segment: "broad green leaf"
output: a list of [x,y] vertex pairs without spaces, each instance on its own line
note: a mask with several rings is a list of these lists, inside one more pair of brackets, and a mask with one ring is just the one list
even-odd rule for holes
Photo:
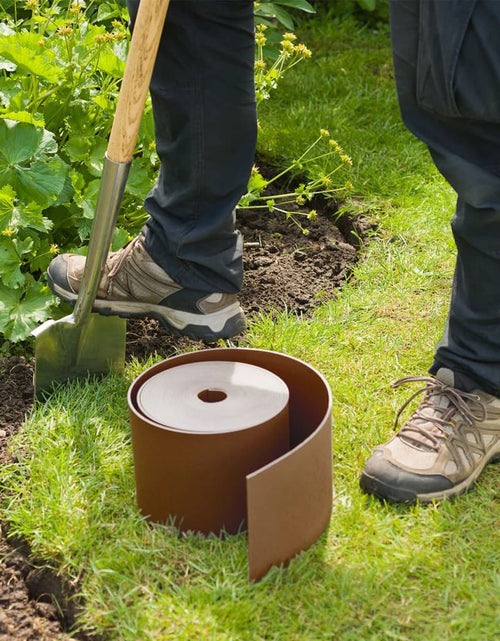
[[78,40],[75,46],[74,52],[79,60],[91,59],[100,54],[96,40],[96,36],[101,35],[106,33],[106,27],[103,25],[90,24],[87,22],[83,22],[80,27]]
[[131,194],[143,198],[147,196],[152,187],[152,178],[145,169],[138,161],[134,163],[132,163],[126,185],[126,191]]
[[16,237],[13,241],[17,252],[19,256],[23,256],[31,251],[33,247],[34,243],[31,237],[27,237],[22,240]]
[[103,138],[95,140],[95,145],[90,153],[88,169],[91,174],[99,179],[101,176],[103,171],[103,167],[107,145],[107,141]]
[[271,18],[275,18],[285,26],[288,30],[293,30],[294,26],[293,20],[288,12],[277,5],[270,3],[262,3],[257,6],[255,13],[260,16]]
[[75,200],[80,197],[86,186],[85,180],[81,173],[72,167],[69,174],[71,181],[75,194]]
[[97,21],[102,22],[100,21],[105,21],[115,17],[119,17],[120,15],[118,8],[107,3],[103,3],[99,5],[97,16]]
[[123,76],[125,66],[124,62],[117,57],[114,53],[108,50],[103,50],[99,56],[98,67],[99,70],[108,74],[115,78],[122,78]]
[[57,253],[57,249],[54,243],[52,243],[50,239],[43,238],[30,259],[30,270],[32,274],[38,271],[45,272],[49,264],[56,254]]
[[357,0],[358,3],[361,8],[367,11],[374,11],[376,7],[377,1],[378,0]]
[[69,140],[64,147],[64,150],[72,161],[79,161],[83,160],[87,158],[92,141],[89,137],[79,136],[72,136]]
[[268,181],[265,179],[263,177],[259,171],[252,171],[247,187],[248,191],[254,193],[259,194],[268,186]]
[[55,202],[63,189],[68,175],[68,167],[60,157],[56,156],[50,157],[46,155],[57,152],[57,144],[52,133],[27,123],[0,119],[0,186],[7,184],[12,185],[21,201],[25,203],[33,201],[45,207]]
[[35,230],[41,232],[47,232],[51,230],[53,226],[52,220],[42,215],[42,208],[34,202],[32,202],[25,205],[20,205],[15,208],[13,222],[15,222],[16,226]]
[[5,185],[0,190],[0,232],[12,227],[11,222],[12,212],[14,208],[15,192],[10,185]]
[[51,221],[42,215],[40,206],[35,203],[30,203],[24,206],[20,204],[15,204],[15,193],[11,186],[7,185],[0,190],[0,232],[9,229],[11,229],[17,232],[20,228],[31,228],[43,232],[49,231],[53,225]]
[[98,94],[92,97],[92,101],[96,103],[100,109],[106,112],[113,111],[113,102],[104,94]]
[[13,77],[9,77],[7,78],[3,78],[0,87],[0,100],[3,106],[9,109],[14,109],[11,105],[15,100],[16,98],[19,99],[19,97],[22,92],[22,87],[19,81]]
[[89,121],[89,107],[91,103],[80,100],[72,100],[69,105],[65,120],[66,125],[68,129],[70,139],[77,137],[81,137],[91,139],[95,132]]
[[118,227],[114,229],[111,247],[111,251],[116,251],[122,248],[129,240],[129,235],[127,231]]
[[[314,7],[306,0],[274,0],[275,4],[278,4],[291,7],[295,9],[301,10],[308,13],[315,13]],[[375,1],[377,0],[372,0]]]
[[74,191],[71,180],[69,175],[69,171],[66,171],[65,181],[62,188],[52,206],[57,206],[62,204],[66,205],[72,201],[74,195]]
[[148,99],[144,110],[140,126],[139,135],[139,139],[145,144],[150,144],[154,145],[155,137],[155,133],[154,118],[152,110],[151,104]]
[[54,299],[48,287],[38,282],[29,282],[25,288],[11,289],[2,283],[0,285],[0,330],[6,339],[15,342],[28,338],[32,330],[41,322],[46,321],[50,314],[50,308]]
[[40,114],[33,114],[26,111],[18,111],[14,112],[7,112],[2,114],[2,118],[6,120],[28,123],[33,125],[37,127],[44,127],[45,123],[43,116]]
[[22,258],[16,246],[15,241],[11,238],[4,236],[0,238],[0,272],[2,276],[1,280],[4,285],[10,288],[17,288],[24,284],[25,280],[25,276],[21,271],[21,267],[23,263]]
[[114,53],[121,61],[125,63],[128,55],[129,47],[129,39],[125,39],[119,41],[113,45],[113,49],[112,49]]
[[3,185],[0,189],[0,196],[7,197],[10,199],[14,200],[16,196],[15,191],[12,187],[11,185],[5,184],[7,185]]
[[51,83],[57,83],[62,76],[63,72],[57,64],[55,52],[51,49],[40,44],[40,37],[37,33],[22,32],[14,34],[0,37],[0,56],[14,63],[17,67],[17,73],[30,74],[44,79]]
[[57,150],[57,144],[53,134],[46,130],[25,122],[20,122],[8,119],[0,118],[0,162],[3,157],[9,165],[14,165],[28,160],[38,158],[46,154],[54,154]]
[[93,224],[93,220],[85,217],[80,217],[76,222],[78,236],[81,242],[87,241],[89,239]]
[[95,210],[100,183],[100,180],[92,180],[87,186],[82,193],[75,193],[75,201],[83,211],[83,217],[90,220],[94,219]]
[[24,202],[36,201],[41,207],[46,207],[56,202],[65,185],[68,167],[58,156],[44,160],[38,160],[27,167],[16,166],[12,167],[3,167],[0,158],[0,184],[5,183],[11,184],[16,191],[19,198]]
[[9,102],[7,106],[9,111],[15,112],[25,110],[28,102],[29,94],[19,85],[18,93],[12,94]]
[[50,219],[53,225],[52,231],[50,237],[54,242],[65,246],[69,242],[73,242],[73,239],[78,235],[75,227],[76,221],[81,215],[81,210],[73,200],[63,205],[53,206],[44,210],[44,214]]

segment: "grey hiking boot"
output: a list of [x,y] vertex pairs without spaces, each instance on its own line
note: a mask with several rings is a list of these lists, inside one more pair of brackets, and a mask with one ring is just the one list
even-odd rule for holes
[[[117,315],[125,318],[146,316],[156,318],[172,333],[210,342],[222,338],[229,338],[243,331],[246,325],[243,312],[234,294],[211,293],[185,288],[174,281],[149,255],[144,246],[144,237],[141,233],[123,249],[109,254],[98,289],[93,310],[104,315]],[[76,301],[85,264],[85,257],[73,254],[61,254],[52,260],[47,271],[48,282],[54,294],[73,305]]]
[[424,395],[419,406],[397,434],[387,443],[376,448],[367,462],[360,479],[360,486],[366,492],[391,502],[413,503],[419,501],[424,503],[456,496],[470,489],[488,463],[498,462],[500,458],[500,399],[480,390],[470,393],[459,390],[446,383],[453,380],[453,372],[442,367],[434,378],[426,376],[407,377],[392,383],[393,387],[412,382],[420,382],[424,384],[403,406],[397,415],[396,422],[407,405],[420,393]]

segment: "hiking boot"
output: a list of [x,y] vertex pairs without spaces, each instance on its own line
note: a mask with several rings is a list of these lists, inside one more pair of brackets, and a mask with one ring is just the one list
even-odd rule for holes
[[396,423],[401,413],[418,394],[424,393],[420,405],[401,429],[389,442],[376,448],[366,464],[360,480],[360,486],[366,492],[391,502],[415,503],[418,499],[422,503],[453,497],[465,492],[471,488],[487,464],[500,461],[500,399],[480,390],[468,394],[445,383],[454,377],[450,370],[443,368],[437,371],[436,378],[425,376],[407,377],[392,383],[392,387],[411,382],[420,382],[426,384],[411,396],[398,413]]
[[[172,333],[211,342],[221,338],[229,338],[243,331],[246,325],[243,312],[234,294],[211,293],[185,288],[174,281],[149,255],[144,246],[144,237],[141,233],[120,251],[109,253],[99,285],[93,311],[106,315],[117,315],[125,318],[146,316],[156,318]],[[85,257],[73,254],[61,254],[52,260],[47,271],[49,285],[56,296],[72,304],[76,302],[85,264]]]

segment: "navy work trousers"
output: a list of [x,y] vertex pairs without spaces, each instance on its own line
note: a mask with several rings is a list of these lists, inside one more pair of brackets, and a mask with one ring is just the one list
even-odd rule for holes
[[443,337],[437,348],[430,372],[435,374],[441,366],[455,371],[456,386],[467,391],[479,387],[500,397],[500,0],[391,0],[391,29],[396,79],[402,117],[410,130],[427,144],[436,166],[457,192],[457,207],[451,223],[457,250],[457,258],[448,317]]
[[[234,208],[246,188],[254,158],[257,132],[254,81],[254,29],[252,0],[171,0],[150,87],[155,125],[156,145],[161,164],[157,182],[145,201],[145,209],[151,215],[146,227],[146,247],[151,256],[181,285],[202,291],[236,293],[242,286],[242,240],[234,225]],[[139,0],[127,0],[132,27]]]

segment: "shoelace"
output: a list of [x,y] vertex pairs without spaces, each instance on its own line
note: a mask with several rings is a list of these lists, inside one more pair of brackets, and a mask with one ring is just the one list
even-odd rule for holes
[[113,261],[113,265],[108,273],[108,291],[110,287],[112,280],[115,275],[120,269],[122,265],[125,260],[134,249],[140,238],[140,234],[131,241],[121,250],[116,252],[114,255],[117,259]]
[[[446,385],[437,379],[426,376],[408,376],[391,383],[391,387],[396,388],[407,383],[422,382],[426,385],[418,390],[402,405],[397,414],[395,421],[396,427],[402,413],[411,402],[420,394],[424,393],[425,397],[419,407],[401,429],[399,433],[404,433],[405,437],[422,445],[421,437],[428,441],[431,448],[437,450],[439,446],[439,437],[448,431],[452,416],[458,412],[471,427],[476,421],[481,422],[487,418],[487,408],[478,395],[469,393]],[[444,395],[449,402],[448,406],[442,407],[431,400],[435,395]],[[466,401],[471,401],[479,407],[477,414]],[[427,407],[433,412],[428,414],[422,411]],[[434,433],[428,428],[429,424],[438,431]],[[416,437],[412,437],[411,432],[416,433]],[[422,425],[415,421],[419,419]]]

